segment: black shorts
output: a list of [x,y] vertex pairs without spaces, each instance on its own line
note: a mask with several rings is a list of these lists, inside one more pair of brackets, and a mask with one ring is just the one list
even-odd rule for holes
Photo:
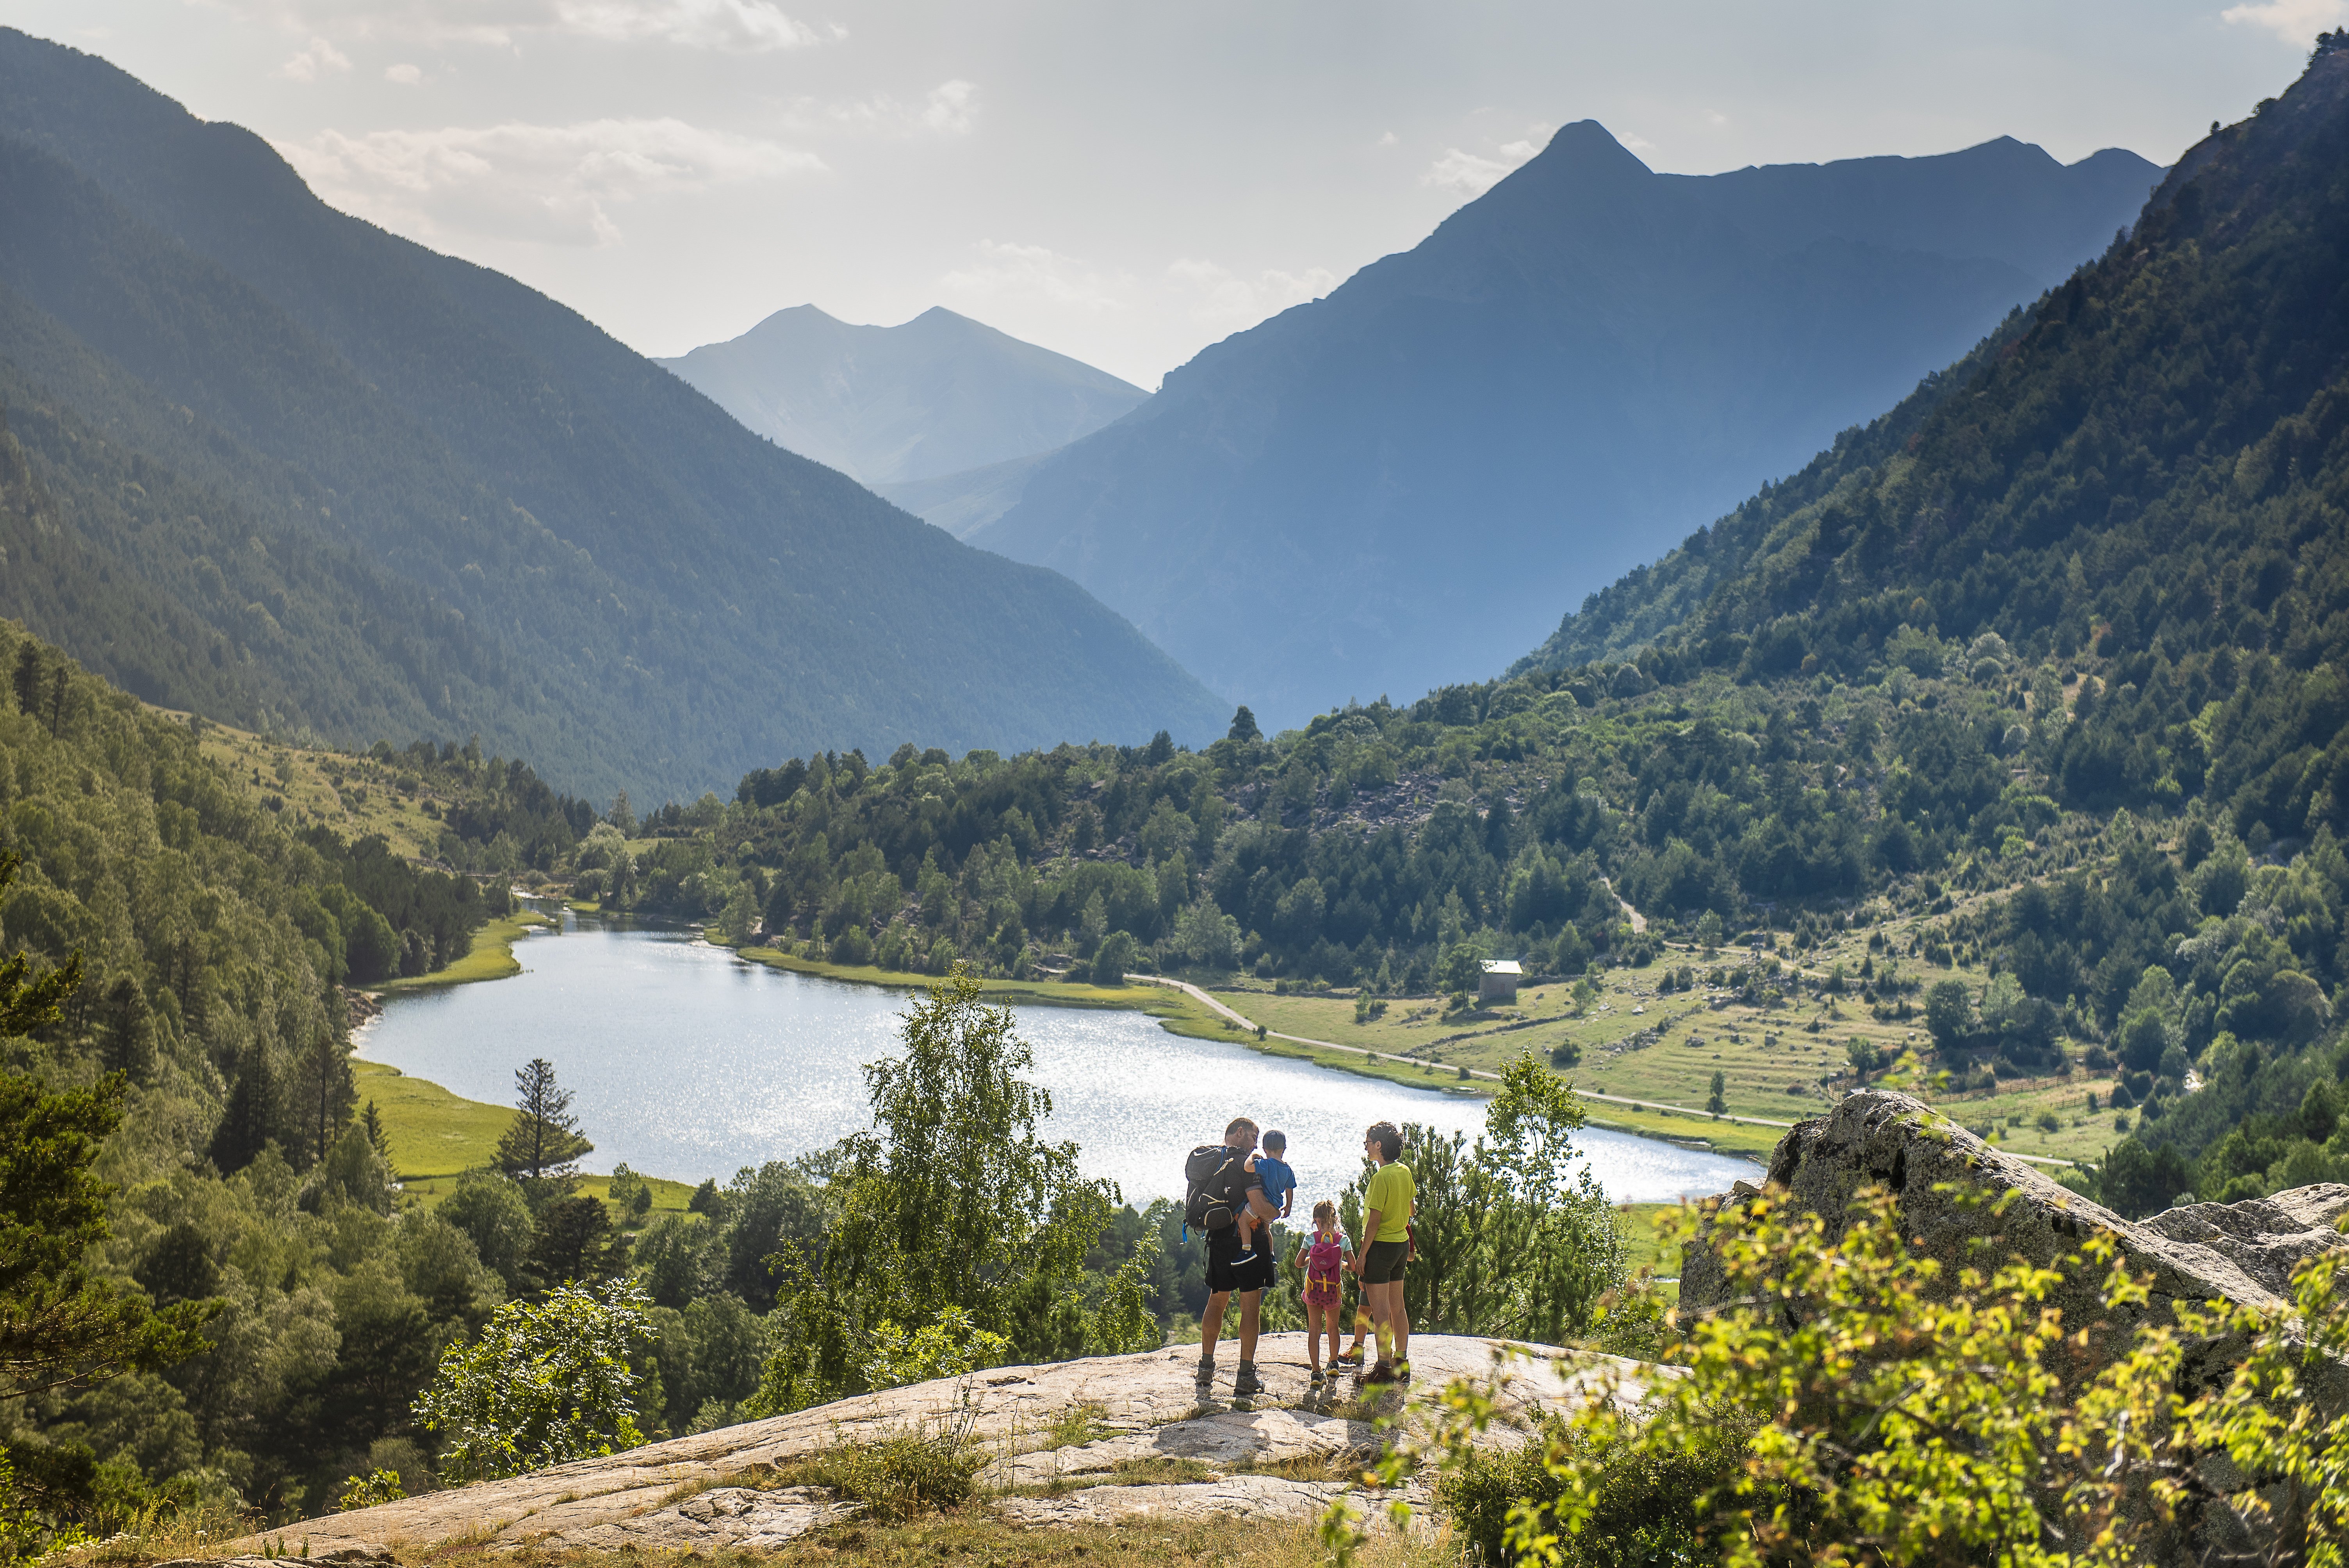
[[1409,1245],[1408,1240],[1373,1241],[1365,1256],[1362,1281],[1368,1284],[1380,1284],[1400,1281],[1403,1278],[1406,1254]]
[[1276,1273],[1268,1244],[1259,1243],[1255,1256],[1245,1263],[1234,1262],[1239,1249],[1236,1226],[1212,1233],[1207,1240],[1206,1267],[1206,1280],[1210,1293],[1253,1292],[1268,1288],[1275,1284]]

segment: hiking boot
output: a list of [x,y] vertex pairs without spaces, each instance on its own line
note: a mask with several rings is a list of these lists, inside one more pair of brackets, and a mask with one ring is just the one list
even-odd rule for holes
[[1314,1388],[1321,1388],[1330,1378],[1318,1367],[1310,1371],[1309,1386]]
[[1365,1384],[1383,1385],[1395,1383],[1398,1379],[1393,1367],[1384,1359],[1375,1363],[1364,1377]]
[[1332,1365],[1358,1367],[1362,1364],[1364,1352],[1361,1346],[1357,1346],[1332,1357]]
[[1202,1385],[1211,1383],[1215,1376],[1215,1358],[1211,1356],[1203,1356],[1198,1362],[1195,1381]]
[[1252,1362],[1241,1362],[1237,1369],[1234,1387],[1235,1398],[1262,1393],[1265,1387],[1258,1378]]

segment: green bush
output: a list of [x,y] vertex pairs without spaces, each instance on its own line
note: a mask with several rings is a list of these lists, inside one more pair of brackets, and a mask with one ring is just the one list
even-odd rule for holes
[[988,1460],[986,1449],[971,1440],[964,1425],[958,1422],[937,1428],[925,1427],[864,1442],[840,1442],[788,1468],[778,1484],[824,1487],[847,1499],[863,1502],[872,1513],[885,1520],[899,1520],[958,1504],[970,1498],[976,1475]]
[[1630,1448],[1600,1456],[1590,1451],[1588,1442],[1552,1417],[1539,1439],[1507,1450],[1475,1449],[1437,1484],[1436,1498],[1477,1560],[1489,1568],[1515,1561],[1503,1545],[1511,1511],[1521,1504],[1540,1517],[1540,1535],[1559,1532],[1554,1511],[1567,1483],[1546,1460],[1568,1454],[1602,1460],[1588,1469],[1606,1477],[1587,1523],[1576,1533],[1561,1535],[1557,1568],[1603,1568],[1694,1562],[1708,1559],[1694,1501],[1723,1480],[1739,1465],[1744,1444],[1726,1438],[1691,1455],[1666,1459]]

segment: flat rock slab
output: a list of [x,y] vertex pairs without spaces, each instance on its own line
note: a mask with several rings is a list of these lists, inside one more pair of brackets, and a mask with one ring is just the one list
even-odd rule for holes
[[[346,1545],[310,1553],[306,1558],[295,1558],[293,1562],[326,1565],[329,1568],[396,1568],[396,1561],[390,1550],[378,1542],[360,1545]],[[152,1568],[289,1568],[289,1560],[282,1555],[276,1557],[245,1556],[224,1559],[179,1559],[154,1564]],[[300,1548],[301,1537],[296,1536],[286,1543],[297,1552]]]
[[1372,1422],[1298,1409],[1223,1411],[1145,1430],[1064,1448],[1040,1449],[998,1459],[979,1477],[981,1486],[1002,1490],[1049,1486],[1066,1480],[1114,1472],[1120,1466],[1158,1460],[1186,1460],[1220,1469],[1317,1460],[1368,1464],[1381,1451],[1381,1434]]
[[993,1505],[999,1515],[1014,1523],[1034,1527],[1067,1527],[1126,1522],[1143,1518],[1175,1520],[1221,1518],[1269,1521],[1302,1521],[1319,1518],[1331,1501],[1348,1490],[1342,1483],[1297,1480],[1264,1475],[1237,1475],[1213,1481],[1174,1485],[1097,1486],[1052,1497],[1004,1498]]
[[599,1504],[576,1502],[556,1506],[506,1532],[535,1545],[616,1551],[625,1549],[711,1553],[722,1550],[769,1550],[861,1511],[860,1505],[836,1501],[829,1492],[805,1487],[762,1491],[746,1488],[715,1488],[673,1505],[613,1520]]
[[[1035,1457],[1068,1448],[1100,1449],[1071,1463],[1112,1470],[1119,1457],[1178,1456],[1217,1466],[1340,1456],[1372,1445],[1358,1408],[1341,1418],[1332,1407],[1364,1391],[1353,1383],[1312,1388],[1301,1334],[1265,1336],[1257,1358],[1263,1394],[1235,1399],[1236,1351],[1225,1341],[1212,1379],[1199,1381],[1197,1346],[1180,1346],[1129,1356],[1011,1367],[897,1389],[498,1480],[480,1483],[290,1525],[265,1539],[311,1542],[312,1558],[336,1548],[424,1547],[461,1538],[505,1547],[532,1542],[587,1546],[684,1539],[697,1530],[748,1541],[822,1527],[813,1499],[742,1505],[744,1514],[696,1519],[680,1490],[782,1500],[787,1494],[758,1488],[757,1477],[842,1441],[865,1440],[917,1428],[966,1423],[973,1438],[997,1454],[989,1471],[1012,1486],[1050,1466]],[[1533,1356],[1496,1363],[1503,1343],[1473,1336],[1422,1336],[1412,1342],[1418,1387],[1434,1388],[1455,1376],[1498,1377],[1499,1443],[1537,1424],[1543,1413],[1569,1411],[1614,1378],[1637,1386],[1661,1371],[1609,1357],[1578,1356],[1561,1367],[1554,1347],[1523,1346]],[[1271,1506],[1263,1501],[1298,1484],[1269,1476],[1236,1476],[1206,1485],[1237,1510]],[[1222,1507],[1183,1487],[1112,1489],[1184,1494],[1183,1511]],[[1098,1449],[1120,1438],[1136,1440],[1129,1449]],[[1401,1404],[1401,1393],[1380,1395],[1380,1408]],[[260,1538],[230,1545],[258,1550]]]

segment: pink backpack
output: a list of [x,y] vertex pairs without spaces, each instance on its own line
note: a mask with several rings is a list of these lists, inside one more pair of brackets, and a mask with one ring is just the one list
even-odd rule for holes
[[1339,1241],[1319,1239],[1318,1235],[1316,1239],[1308,1246],[1306,1256],[1308,1284],[1333,1284],[1338,1282],[1342,1265],[1342,1246]]

